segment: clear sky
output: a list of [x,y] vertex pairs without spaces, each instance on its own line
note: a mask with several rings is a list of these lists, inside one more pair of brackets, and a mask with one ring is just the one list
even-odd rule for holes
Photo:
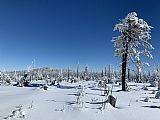
[[154,52],[153,50],[154,60],[149,61],[152,63],[158,63],[160,58],[159,54],[160,46],[160,13],[159,15],[160,7],[160,1],[156,0],[0,0],[0,70],[6,69],[7,70],[11,70],[26,69],[26,66],[31,64],[35,58],[36,63],[36,67],[45,67],[66,68],[69,66],[72,68],[76,67],[78,60],[82,68],[86,63],[90,66],[95,69],[100,69],[107,65],[112,64],[115,66],[119,66],[120,60],[114,57],[114,51],[113,44],[111,41],[112,37],[116,36],[119,34],[113,31],[114,25],[120,21],[118,20],[125,17],[128,13],[133,11],[137,12],[139,17],[144,19],[150,25],[154,27],[152,31],[152,38],[151,42],[155,48]]

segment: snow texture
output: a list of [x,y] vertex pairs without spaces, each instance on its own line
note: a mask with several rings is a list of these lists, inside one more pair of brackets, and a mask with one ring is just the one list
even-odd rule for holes
[[[107,120],[105,119],[112,120],[159,120],[160,102],[158,98],[157,100],[154,96],[159,96],[159,92],[155,95],[155,91],[153,94],[153,91],[157,90],[157,87],[148,87],[148,90],[141,89],[144,85],[148,86],[151,84],[139,83],[128,83],[129,88],[130,88],[129,92],[120,91],[121,87],[116,84],[108,84],[107,87],[113,86],[112,95],[116,97],[117,101],[114,109],[111,105],[107,102],[106,103],[107,97],[103,95],[104,87],[98,87],[98,82],[90,81],[74,83],[60,82],[60,89],[55,86],[48,86],[47,90],[40,89],[39,87],[26,87],[4,86],[0,86],[0,119],[3,120],[7,119],[14,120],[18,120],[22,119],[29,120],[76,120]],[[77,104],[77,97],[80,96],[80,100]],[[37,81],[38,85],[42,81]]]

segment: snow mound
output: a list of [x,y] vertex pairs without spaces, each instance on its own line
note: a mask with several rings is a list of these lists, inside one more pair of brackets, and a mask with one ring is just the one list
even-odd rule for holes
[[114,109],[116,108],[114,107],[109,103],[106,103],[105,107],[107,110]]

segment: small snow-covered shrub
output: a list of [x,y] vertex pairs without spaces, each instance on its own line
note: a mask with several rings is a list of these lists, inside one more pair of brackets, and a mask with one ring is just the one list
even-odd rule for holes
[[151,94],[155,94],[156,91],[154,89]]
[[76,102],[77,104],[81,104],[83,101],[83,97],[85,96],[85,92],[83,87],[78,93]]
[[49,87],[45,85],[43,88],[45,90],[49,89],[47,88]]
[[157,82],[155,81],[150,81],[150,85],[151,83],[150,87],[156,87],[157,86]]
[[11,114],[8,116],[3,118],[5,119],[18,118],[26,118],[26,113],[22,108],[22,106],[19,106],[17,107],[18,109],[13,110]]
[[145,86],[141,88],[144,90],[148,90],[149,89]]
[[42,86],[39,88],[43,90],[48,90],[48,86],[46,85]]
[[10,79],[6,79],[6,81],[5,81],[8,85],[9,83],[10,85],[11,81]]
[[57,87],[57,88],[61,88],[61,86],[58,82]]
[[158,91],[155,96],[156,99],[159,99],[160,97],[160,91]]
[[147,102],[152,102],[152,101],[148,96],[142,101]]
[[158,81],[158,90],[160,90],[160,81]]

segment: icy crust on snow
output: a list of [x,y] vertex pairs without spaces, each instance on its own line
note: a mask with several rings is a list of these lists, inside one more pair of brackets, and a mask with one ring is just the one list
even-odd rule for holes
[[[105,88],[98,87],[98,83],[91,81],[86,82],[74,83],[73,84],[65,82],[60,83],[61,87],[57,88],[57,86],[48,86],[48,90],[44,90],[37,87],[26,87],[4,86],[0,86],[0,119],[4,119],[17,120],[21,119],[32,120],[54,120],[52,119],[61,120],[103,120],[109,119],[114,120],[149,120],[153,119],[155,120],[159,120],[160,103],[159,99],[155,98],[157,92],[152,92],[158,89],[155,87],[149,87],[150,84],[136,83],[128,83],[129,91],[127,92],[120,91],[121,86],[114,84],[109,84],[110,88],[112,88],[112,95],[117,98],[116,107],[112,107],[109,103],[103,104],[101,103],[105,103],[106,98],[103,94]],[[141,89],[145,86],[147,86],[148,90]],[[36,83],[43,83],[41,80]]]

